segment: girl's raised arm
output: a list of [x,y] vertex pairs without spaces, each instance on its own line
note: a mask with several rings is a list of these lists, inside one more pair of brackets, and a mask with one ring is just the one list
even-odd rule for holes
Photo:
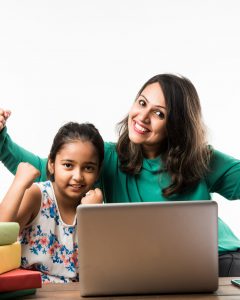
[[4,198],[0,204],[0,222],[18,222],[20,226],[20,232],[36,215],[39,209],[40,205],[41,195],[40,191],[37,186],[33,185],[32,184],[36,177],[39,176],[39,172],[36,168],[31,165],[27,163],[20,163],[17,169],[15,177],[7,193]]

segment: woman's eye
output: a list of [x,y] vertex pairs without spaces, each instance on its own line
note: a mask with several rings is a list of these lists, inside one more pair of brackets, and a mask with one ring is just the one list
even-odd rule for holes
[[144,100],[140,99],[139,98],[138,102],[140,106],[145,106],[145,104],[146,104]]
[[164,113],[160,111],[156,111],[155,113],[162,121],[165,117]]

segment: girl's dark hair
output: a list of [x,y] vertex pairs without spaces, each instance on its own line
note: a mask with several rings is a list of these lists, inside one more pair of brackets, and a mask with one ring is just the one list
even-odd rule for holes
[[[160,171],[167,171],[171,178],[171,184],[162,190],[165,197],[188,190],[201,180],[208,170],[208,167],[211,154],[211,150],[207,144],[205,132],[205,127],[202,120],[200,101],[196,89],[189,79],[181,76],[170,74],[161,74],[153,77],[145,83],[138,93],[136,99],[137,99],[144,89],[149,85],[153,83],[159,83],[165,97],[167,112],[167,120],[166,124],[167,136],[164,142],[159,143],[159,148],[165,169]],[[129,139],[128,128],[128,116],[118,123],[119,139],[117,145],[117,151],[119,156],[121,169],[125,172],[134,175],[139,174],[141,169],[144,156],[142,146],[134,143]]]
[[[99,170],[104,158],[104,142],[99,132],[93,124],[89,123],[81,123],[81,124],[74,122],[68,122],[60,128],[54,138],[53,142],[48,159],[53,162],[54,162],[57,154],[66,143],[70,143],[77,140],[88,141],[92,143],[96,150],[98,156],[99,162]],[[53,180],[52,176],[48,169],[48,163],[47,165],[47,177]]]

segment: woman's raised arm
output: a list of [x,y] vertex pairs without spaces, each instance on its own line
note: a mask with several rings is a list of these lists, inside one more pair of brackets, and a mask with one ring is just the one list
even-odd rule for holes
[[15,174],[19,163],[22,162],[28,162],[40,171],[40,176],[35,181],[46,181],[46,167],[47,159],[43,159],[36,155],[26,150],[12,141],[10,137],[7,132],[7,128],[5,126],[6,121],[8,117],[4,117],[6,111],[0,109],[0,129],[2,129],[0,133],[0,160],[4,165],[11,173]]

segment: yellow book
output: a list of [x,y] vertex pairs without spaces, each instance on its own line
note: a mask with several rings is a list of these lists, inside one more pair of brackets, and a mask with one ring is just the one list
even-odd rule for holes
[[10,245],[6,245],[0,246],[0,274],[20,267],[21,261],[21,246],[19,242],[16,242]]

